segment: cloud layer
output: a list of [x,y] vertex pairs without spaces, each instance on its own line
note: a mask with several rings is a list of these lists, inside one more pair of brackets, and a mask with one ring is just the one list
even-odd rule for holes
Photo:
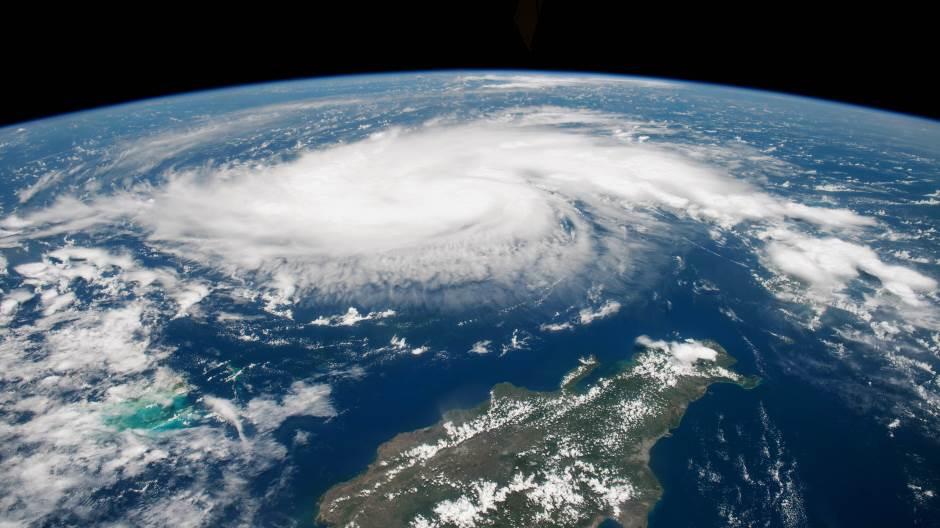
[[[3,296],[0,306],[0,413],[0,498],[0,518],[12,525],[69,523],[65,519],[99,520],[116,508],[128,523],[141,526],[198,525],[235,508],[244,519],[251,519],[259,504],[249,491],[251,480],[282,461],[288,452],[271,434],[288,418],[299,415],[325,417],[335,415],[329,385],[296,380],[281,394],[260,394],[239,402],[199,392],[182,373],[167,367],[165,359],[174,351],[152,338],[173,318],[186,316],[208,291],[204,285],[184,280],[173,269],[145,267],[129,255],[96,248],[67,246],[46,253],[41,260],[18,264],[12,272],[22,276],[21,287]],[[159,488],[147,492],[155,478],[159,474]],[[225,467],[225,476],[216,475],[217,467]]]
[[672,148],[655,147],[597,133],[619,124],[612,116],[585,111],[537,108],[460,124],[439,124],[409,129],[389,129],[358,142],[311,151],[289,162],[211,167],[168,174],[165,184],[83,202],[65,198],[48,208],[3,220],[1,227],[19,237],[36,237],[69,231],[92,229],[129,221],[143,231],[150,244],[233,274],[259,279],[283,304],[310,298],[353,301],[465,305],[472,302],[515,301],[563,281],[583,292],[591,281],[624,280],[644,245],[643,237],[624,230],[652,233],[670,230],[650,212],[660,209],[725,228],[747,221],[801,220],[825,230],[868,226],[874,222],[847,210],[810,207],[774,197]]

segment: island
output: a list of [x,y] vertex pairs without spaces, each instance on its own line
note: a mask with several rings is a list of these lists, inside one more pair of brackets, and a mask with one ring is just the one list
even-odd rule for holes
[[714,341],[662,341],[639,336],[633,356],[608,375],[589,382],[585,379],[598,365],[594,356],[582,358],[578,367],[562,378],[559,390],[540,392],[505,384],[495,385],[487,402],[474,409],[449,411],[437,425],[398,435],[379,447],[375,461],[361,474],[328,490],[320,499],[318,521],[327,525],[360,528],[406,526],[414,528],[496,526],[500,527],[597,526],[609,518],[629,528],[646,526],[649,512],[663,492],[648,464],[651,446],[677,426],[690,403],[703,396],[712,383],[735,383],[747,389],[756,386],[759,380],[730,370],[736,360]]

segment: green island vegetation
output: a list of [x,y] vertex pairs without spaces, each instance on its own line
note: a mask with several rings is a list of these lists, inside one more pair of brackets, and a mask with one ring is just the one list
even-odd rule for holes
[[657,342],[641,335],[634,356],[611,375],[586,384],[584,378],[598,365],[595,357],[582,358],[579,365],[562,379],[560,389],[546,393],[500,383],[492,389],[490,400],[474,409],[449,411],[437,425],[400,434],[379,447],[375,461],[362,474],[327,491],[320,499],[318,521],[331,526],[375,527],[408,526],[417,528],[489,526],[512,527],[551,526],[596,526],[610,518],[627,527],[646,526],[649,512],[663,493],[648,465],[650,448],[678,424],[689,404],[701,397],[712,383],[732,383],[751,389],[760,380],[740,375],[729,368],[736,362],[716,341]]

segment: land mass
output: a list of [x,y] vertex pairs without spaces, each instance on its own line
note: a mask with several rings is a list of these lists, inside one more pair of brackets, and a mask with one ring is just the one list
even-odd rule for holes
[[449,411],[437,425],[398,435],[378,448],[377,457],[364,473],[327,491],[320,500],[318,521],[331,526],[370,527],[408,526],[418,528],[492,526],[595,526],[610,518],[629,528],[646,526],[649,512],[663,492],[648,465],[650,448],[679,423],[688,405],[703,395],[712,383],[727,382],[750,388],[758,381],[730,370],[735,361],[718,343],[708,341],[659,342],[640,336],[634,356],[615,373],[582,387],[584,379],[597,365],[595,358],[582,358],[578,367],[563,378],[559,390],[541,393],[503,383],[492,388],[490,400],[475,409]]

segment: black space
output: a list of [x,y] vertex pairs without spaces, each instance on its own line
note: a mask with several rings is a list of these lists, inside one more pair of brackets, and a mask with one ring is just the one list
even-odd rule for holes
[[409,6],[355,2],[269,6],[229,3],[209,8],[175,7],[169,4],[135,4],[134,11],[119,6],[108,8],[37,6],[28,14],[6,13],[0,31],[5,58],[0,93],[0,124],[11,124],[41,117],[155,96],[262,81],[364,72],[461,68],[505,68],[603,71],[731,84],[813,96],[936,118],[940,118],[935,19],[924,10],[884,5],[833,12],[787,4],[762,4],[747,8],[722,8],[698,3],[694,9],[675,2],[649,7],[626,3],[565,2],[546,0],[513,0],[496,3],[451,1]]

